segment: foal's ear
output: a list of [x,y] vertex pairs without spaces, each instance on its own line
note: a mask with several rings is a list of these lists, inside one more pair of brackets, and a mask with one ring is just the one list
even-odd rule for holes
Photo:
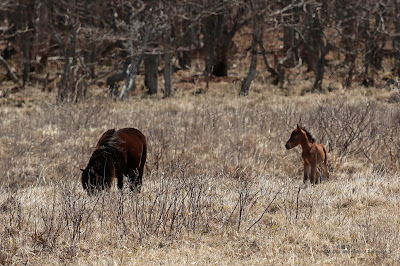
[[300,129],[302,128],[298,125],[300,124],[297,124],[297,129],[301,130]]

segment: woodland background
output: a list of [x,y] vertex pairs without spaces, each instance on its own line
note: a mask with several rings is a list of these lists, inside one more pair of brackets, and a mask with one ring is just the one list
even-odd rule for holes
[[[2,1],[0,8],[1,35],[0,42],[3,70],[3,79],[8,78],[22,86],[30,82],[38,82],[45,90],[57,89],[58,102],[75,102],[85,98],[88,87],[95,83],[109,87],[112,94],[122,99],[135,89],[137,73],[143,73],[145,86],[148,94],[155,94],[158,90],[157,76],[163,75],[163,93],[166,98],[173,94],[174,86],[173,73],[190,68],[196,58],[199,63],[197,75],[186,77],[187,81],[200,78],[205,79],[207,88],[212,77],[230,77],[242,80],[240,95],[247,95],[257,70],[268,75],[268,82],[282,87],[292,71],[306,65],[308,73],[312,73],[314,81],[311,90],[320,92],[327,72],[344,87],[351,87],[354,83],[372,86],[383,79],[390,83],[396,83],[395,77],[400,76],[400,4],[398,0],[376,1],[294,1],[290,0],[274,1],[222,1],[50,1],[21,0],[17,1]],[[235,60],[242,58],[248,63],[246,75],[234,71]],[[390,65],[383,76],[377,73],[382,70],[385,58],[389,59]],[[48,84],[56,79],[58,83],[53,87]]]

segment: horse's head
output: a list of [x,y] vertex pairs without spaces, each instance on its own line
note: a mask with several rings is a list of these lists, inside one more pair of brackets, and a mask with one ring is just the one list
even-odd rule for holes
[[103,190],[105,187],[105,166],[103,162],[98,160],[91,160],[88,165],[85,169],[81,169],[82,173],[82,182],[83,188],[87,191],[89,195],[96,193],[96,191]]
[[304,137],[304,132],[303,132],[301,127],[297,124],[297,125],[296,129],[292,131],[290,138],[285,145],[286,149],[291,149],[295,147],[299,144],[301,143],[301,141]]

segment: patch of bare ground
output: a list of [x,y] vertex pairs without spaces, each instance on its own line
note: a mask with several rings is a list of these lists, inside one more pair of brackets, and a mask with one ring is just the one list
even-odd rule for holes
[[[301,87],[285,96],[285,90],[254,84],[252,94],[247,98],[236,97],[239,87],[232,82],[219,81],[204,94],[195,94],[196,87],[176,91],[174,98],[146,97],[141,90],[135,91],[126,102],[114,102],[105,98],[106,91],[99,89],[90,91],[92,98],[77,104],[55,104],[53,98],[29,88],[14,95],[25,99],[25,105],[18,107],[5,103],[0,106],[0,191],[0,264],[172,264],[232,265],[255,264],[392,264],[400,260],[400,215],[399,136],[400,107],[386,100],[392,96],[391,91],[368,89],[339,90],[321,95],[306,93],[301,97]],[[85,167],[98,138],[107,128],[137,127],[147,136],[149,147],[148,160],[141,194],[135,195],[125,190],[121,195],[114,186],[110,191],[89,198],[81,188],[79,168]],[[331,178],[314,187],[301,185],[302,167],[299,148],[287,152],[284,145],[295,125],[301,121],[316,139],[328,147]]]

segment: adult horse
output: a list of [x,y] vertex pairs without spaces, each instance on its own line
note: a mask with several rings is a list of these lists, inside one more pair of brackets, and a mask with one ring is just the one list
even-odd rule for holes
[[287,142],[285,146],[288,150],[293,148],[300,144],[302,148],[302,157],[304,164],[304,177],[303,182],[306,183],[307,179],[310,179],[311,184],[319,184],[319,179],[316,173],[318,166],[322,166],[324,175],[325,178],[329,179],[328,165],[327,154],[326,148],[321,144],[315,142],[315,140],[308,131],[301,127],[302,126],[297,125],[296,129],[292,132],[290,138]]
[[117,186],[121,191],[123,187],[123,177],[126,176],[130,179],[130,190],[140,192],[142,183],[142,179],[144,167],[146,160],[147,145],[145,136],[138,130],[134,128],[124,128],[119,130],[111,129],[105,132],[100,138],[86,168],[82,170],[82,184],[84,189],[90,194],[96,191],[111,187],[113,178],[117,178]]

